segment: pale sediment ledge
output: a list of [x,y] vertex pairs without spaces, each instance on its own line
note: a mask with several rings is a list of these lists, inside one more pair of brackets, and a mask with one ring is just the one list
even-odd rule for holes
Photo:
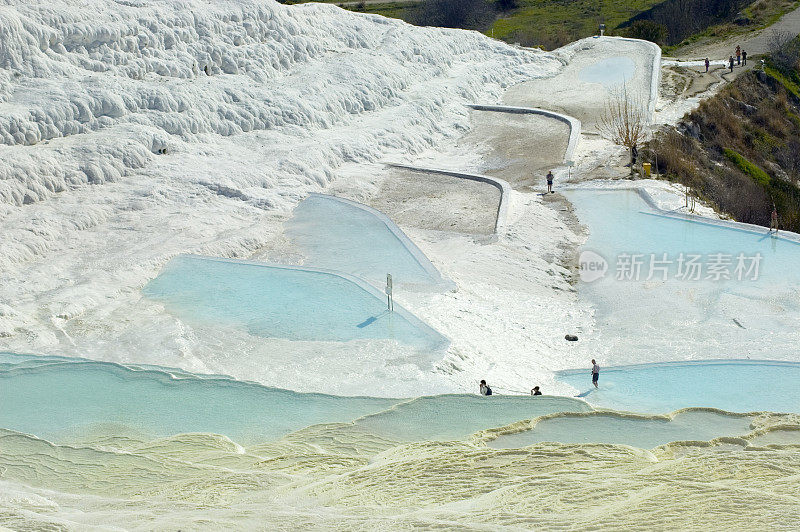
[[390,166],[386,171],[387,177],[378,193],[370,199],[370,204],[377,209],[385,212],[399,224],[424,229],[482,235],[493,234],[498,226],[498,215],[502,199],[502,189],[487,183],[468,180],[443,173],[429,172],[407,168]]
[[540,186],[543,176],[550,170],[561,166],[571,158],[580,135],[580,123],[573,119],[543,110],[498,106],[472,105],[472,130],[460,142],[466,145],[484,146],[489,148],[484,154],[481,172],[506,180],[514,189],[527,189]]

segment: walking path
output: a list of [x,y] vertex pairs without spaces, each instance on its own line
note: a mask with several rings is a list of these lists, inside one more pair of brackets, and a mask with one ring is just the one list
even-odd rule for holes
[[[682,48],[676,57],[664,58],[662,62],[662,84],[660,94],[661,99],[659,113],[677,103],[677,108],[668,111],[660,118],[668,123],[677,119],[703,98],[712,95],[717,88],[759,65],[758,55],[768,53],[775,43],[777,35],[782,40],[800,34],[800,7],[783,16],[779,21],[767,28],[747,34],[734,36],[718,42],[701,42]],[[728,67],[728,58],[734,54],[737,45],[747,52],[749,60],[746,65],[735,65],[732,72]],[[704,60],[707,56],[710,60],[711,66],[709,73],[705,73]]]
[[733,54],[737,45],[741,46],[751,57],[769,52],[776,34],[783,34],[793,37],[800,34],[800,7],[786,14],[774,24],[760,31],[749,34],[734,36],[719,42],[691,44],[681,49],[677,55],[678,59],[701,59],[705,57],[720,59],[726,59]]

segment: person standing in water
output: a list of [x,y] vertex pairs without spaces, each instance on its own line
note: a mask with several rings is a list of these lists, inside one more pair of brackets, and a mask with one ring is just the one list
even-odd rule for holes
[[774,231],[776,234],[778,231],[778,216],[775,204],[773,204],[773,210],[772,208],[770,227],[770,232]]
[[547,175],[546,177],[548,190],[546,191],[549,193],[553,193],[552,189],[554,176],[553,175],[552,170],[550,170]]
[[485,380],[481,380],[480,383],[480,394],[485,396],[489,396],[492,395],[492,391],[490,387],[487,384]]
[[591,361],[593,366],[591,372],[593,385],[597,388],[599,387],[598,384],[600,368],[598,364],[596,363],[595,359],[591,359],[593,360]]

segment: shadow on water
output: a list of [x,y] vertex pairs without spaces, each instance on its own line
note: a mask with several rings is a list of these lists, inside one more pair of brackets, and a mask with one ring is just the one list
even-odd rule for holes
[[375,316],[371,316],[362,322],[356,325],[359,328],[364,328],[370,325],[375,322],[379,319],[391,313],[387,310]]

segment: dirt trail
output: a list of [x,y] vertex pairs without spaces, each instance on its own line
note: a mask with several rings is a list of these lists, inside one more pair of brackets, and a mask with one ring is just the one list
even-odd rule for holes
[[675,57],[684,60],[695,60],[707,57],[714,59],[725,59],[734,54],[737,44],[751,56],[768,53],[774,34],[785,34],[793,36],[800,34],[800,7],[785,15],[770,27],[744,35],[735,36],[718,42],[706,43],[701,42],[684,47]]

